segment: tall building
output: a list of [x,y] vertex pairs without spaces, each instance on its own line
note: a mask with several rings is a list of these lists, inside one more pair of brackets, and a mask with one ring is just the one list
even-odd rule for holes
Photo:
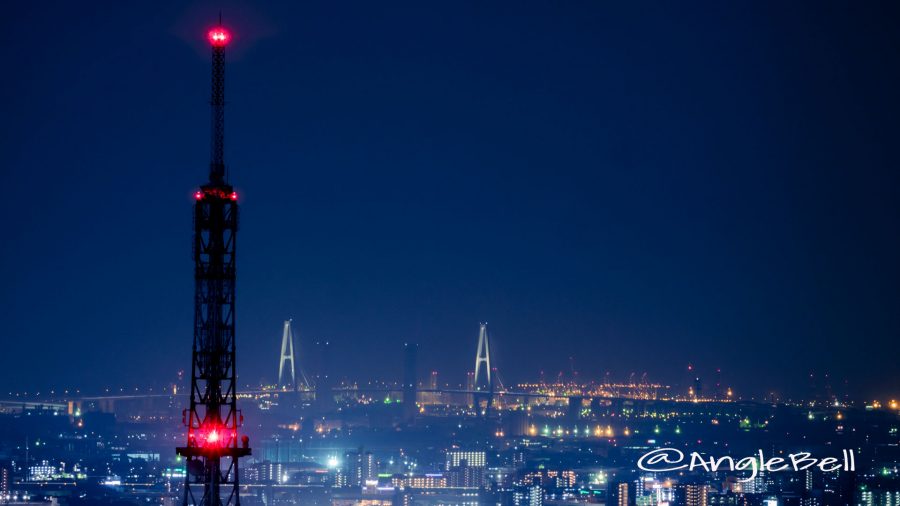
[[514,506],[543,506],[543,490],[539,484],[533,484],[517,488],[513,495],[513,502]]
[[287,476],[284,464],[277,462],[265,461],[258,465],[259,470],[258,479],[260,482],[267,483],[282,483],[287,481]]
[[708,498],[709,486],[705,484],[686,484],[684,485],[679,485],[676,489],[676,503],[685,506],[708,506]]
[[474,451],[452,450],[447,452],[446,457],[446,464],[445,468],[449,486],[453,487],[476,488],[481,487],[484,483],[486,464],[486,452],[482,451]]
[[609,485],[607,506],[630,506],[634,504],[634,495],[631,491],[633,485],[628,482],[620,482],[616,483],[612,483]]
[[486,467],[486,451],[473,451],[451,450],[446,453],[446,465],[445,469],[449,471],[454,467],[458,467],[462,465],[467,465],[471,467]]
[[348,486],[357,487],[365,486],[367,481],[371,481],[377,479],[377,466],[372,452],[364,452],[361,447],[357,452],[350,452],[345,455],[345,464],[347,471],[347,482]]
[[9,476],[9,471],[5,466],[0,469],[0,499],[9,495],[9,488],[10,483]]
[[742,491],[746,494],[762,494],[767,493],[768,490],[766,473],[759,471],[756,476],[746,482],[742,482]]
[[345,469],[339,469],[334,469],[331,483],[333,487],[339,488],[348,487],[349,483],[347,472]]
[[472,467],[465,464],[455,467],[446,472],[448,486],[458,488],[479,488],[483,486],[485,482],[485,474],[486,468],[482,467]]

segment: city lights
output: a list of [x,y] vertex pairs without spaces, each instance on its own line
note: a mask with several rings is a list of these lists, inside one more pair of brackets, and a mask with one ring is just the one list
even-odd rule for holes
[[12,2],[5,13],[9,21],[2,161],[7,220],[3,245],[3,396],[0,400],[0,504],[270,506],[900,506],[900,391],[896,381],[898,181],[900,4],[845,2],[836,5],[710,2],[697,6],[595,2],[413,5],[224,4],[224,17],[205,4],[146,10],[146,5],[85,3],[59,9],[32,2]]

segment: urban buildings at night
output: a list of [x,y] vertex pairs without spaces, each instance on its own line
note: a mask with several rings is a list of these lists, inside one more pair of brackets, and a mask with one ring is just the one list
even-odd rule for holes
[[896,368],[900,323],[900,173],[896,146],[900,133],[900,3],[829,3],[466,2],[446,3],[324,2],[97,4],[87,1],[52,5],[13,1],[4,12],[4,121],[0,126],[0,211],[5,217],[0,263],[0,505],[111,506],[900,506],[900,380]]
[[[583,392],[611,387],[584,386],[571,395],[533,389],[517,401],[499,393],[489,414],[458,389],[435,393],[430,376],[417,382],[416,410],[409,410],[402,399],[409,378],[368,391],[358,385],[336,384],[326,410],[316,389],[287,390],[267,386],[240,393],[246,432],[254,443],[254,451],[240,471],[242,504],[607,504],[627,506],[823,506],[843,504],[893,506],[900,488],[900,420],[897,409],[859,405],[778,404],[721,399],[645,398],[638,388],[633,397],[587,397]],[[136,394],[82,399],[61,397],[6,406],[0,416],[4,438],[0,474],[4,496],[36,500],[52,496],[75,503],[80,493],[96,502],[124,500],[176,503],[184,473],[183,460],[168,451],[181,434],[181,396],[166,394]],[[817,468],[778,472],[724,469],[711,472],[703,468],[665,472],[645,471],[635,466],[643,454],[662,447],[714,457],[779,456],[802,452],[823,457],[840,457],[842,449],[853,449],[855,470],[826,472]]]

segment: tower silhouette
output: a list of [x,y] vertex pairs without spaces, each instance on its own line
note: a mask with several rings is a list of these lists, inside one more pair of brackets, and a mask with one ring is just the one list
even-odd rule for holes
[[485,412],[489,411],[493,403],[494,385],[493,371],[491,365],[489,336],[486,322],[482,322],[480,325],[475,363],[475,372],[473,380],[473,388],[476,393],[473,396],[473,404],[476,409],[480,409],[483,401],[485,405]]
[[237,195],[227,181],[224,160],[224,49],[231,36],[220,26],[208,33],[212,48],[212,136],[209,181],[195,193],[193,250],[195,287],[195,303],[190,406],[184,413],[184,422],[188,430],[186,446],[177,448],[177,453],[186,459],[186,467],[183,505],[240,505],[238,459],[251,453],[247,436],[238,439],[242,418],[236,404],[235,300],[235,249],[238,224]]
[[[292,319],[284,321],[282,342],[279,366],[278,381],[278,386],[283,387],[289,387],[293,390],[297,388],[296,375],[296,371],[293,340],[292,325]],[[290,381],[285,383],[285,366],[286,362],[290,362]]]

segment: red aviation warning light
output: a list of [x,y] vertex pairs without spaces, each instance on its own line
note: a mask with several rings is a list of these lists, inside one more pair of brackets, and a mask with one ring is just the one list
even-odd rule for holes
[[248,439],[244,438],[244,448],[238,448],[237,443],[237,431],[233,428],[229,428],[228,424],[213,422],[205,423],[199,427],[190,429],[188,433],[188,448],[182,448],[181,454],[200,454],[209,456],[220,455],[228,455],[236,453],[245,454]]
[[221,47],[226,45],[230,41],[231,37],[228,31],[221,27],[218,27],[213,29],[208,32],[208,39],[213,46]]
[[193,194],[196,201],[203,201],[206,197],[231,200],[236,202],[238,199],[238,195],[236,191],[228,191],[229,187],[222,188],[220,187],[204,186]]
[[237,439],[236,431],[228,431],[226,427],[222,424],[213,424],[208,427],[201,427],[195,431],[191,431],[188,438],[191,438],[196,446],[210,449],[232,447],[232,442]]

